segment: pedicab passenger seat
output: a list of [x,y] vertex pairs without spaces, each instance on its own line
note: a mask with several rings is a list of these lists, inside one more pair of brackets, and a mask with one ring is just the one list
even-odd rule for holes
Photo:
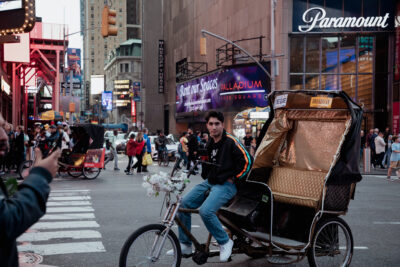
[[321,206],[324,187],[325,179],[334,160],[347,129],[350,122],[350,115],[348,111],[344,109],[328,110],[314,109],[289,108],[291,109],[279,109],[275,110],[275,115],[257,151],[253,168],[270,168],[270,173],[265,180],[273,193],[274,201],[317,209]]

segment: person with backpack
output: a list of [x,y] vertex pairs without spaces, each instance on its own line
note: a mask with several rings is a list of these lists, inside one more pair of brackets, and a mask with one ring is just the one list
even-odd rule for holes
[[[233,242],[223,228],[216,214],[219,209],[235,196],[237,191],[236,184],[236,180],[245,179],[251,168],[253,160],[240,141],[224,130],[224,117],[221,112],[211,111],[206,116],[206,125],[211,137],[207,147],[208,160],[212,165],[203,163],[202,176],[205,181],[197,185],[183,198],[181,208],[194,209],[200,208],[199,213],[207,229],[216,240],[220,246],[220,262],[227,262],[232,252]],[[192,253],[192,246],[191,241],[179,226],[179,238],[182,254],[187,255]],[[181,221],[190,232],[191,226],[191,214],[180,212],[179,217]],[[174,253],[171,249],[166,255],[171,255]],[[210,191],[209,195],[205,197],[206,191]]]

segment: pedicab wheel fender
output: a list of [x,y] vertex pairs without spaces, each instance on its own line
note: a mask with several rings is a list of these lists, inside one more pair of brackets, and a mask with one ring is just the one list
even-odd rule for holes
[[342,264],[337,267],[342,266],[350,266],[351,261],[354,247],[354,243],[352,233],[350,228],[346,222],[342,218],[336,217],[332,217],[324,219],[318,222],[314,232],[311,245],[307,252],[307,256],[310,267],[319,267],[324,265],[319,265],[316,261],[316,255],[315,251],[316,241],[319,236],[323,234],[320,233],[329,227],[335,227],[336,224],[336,229],[341,229],[345,235],[347,243],[349,241],[349,247],[345,250],[346,255],[345,262],[341,263]]
[[[159,224],[152,224],[141,227],[137,230],[131,234],[127,240],[125,242],[122,248],[119,260],[119,267],[127,267],[126,262],[129,250],[135,241],[139,237],[147,232],[156,231],[161,232],[165,230],[167,228],[163,225]],[[178,239],[175,234],[171,229],[168,234],[172,239],[175,245],[177,254],[177,258],[176,263],[174,267],[179,267],[181,263],[181,259],[182,257],[180,244]]]
[[[90,180],[95,179],[98,177],[101,171],[101,169],[99,168],[85,168],[84,166],[83,170],[83,174],[85,178]],[[93,169],[97,169],[97,171],[92,171]]]

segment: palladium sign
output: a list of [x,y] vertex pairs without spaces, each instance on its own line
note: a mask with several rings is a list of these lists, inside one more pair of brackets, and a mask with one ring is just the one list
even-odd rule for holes
[[385,16],[356,17],[326,17],[326,11],[322,8],[318,7],[314,7],[309,9],[304,12],[302,18],[303,22],[311,24],[312,25],[306,25],[298,26],[298,30],[301,32],[309,32],[316,28],[352,28],[371,27],[375,27],[386,28],[388,25],[389,13],[385,13]]

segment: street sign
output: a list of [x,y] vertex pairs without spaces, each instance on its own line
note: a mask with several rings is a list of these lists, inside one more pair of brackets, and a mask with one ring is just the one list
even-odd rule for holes
[[[65,88],[70,89],[70,83],[68,83],[62,82],[61,84],[62,88]],[[81,83],[73,83],[73,89],[81,89]]]

